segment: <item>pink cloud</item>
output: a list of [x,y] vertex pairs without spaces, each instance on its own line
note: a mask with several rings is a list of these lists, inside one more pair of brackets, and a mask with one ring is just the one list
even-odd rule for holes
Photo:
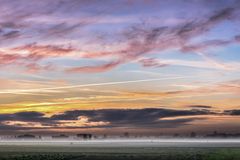
[[71,73],[91,73],[102,72],[110,70],[115,67],[122,63],[121,61],[114,61],[104,64],[95,66],[91,66],[75,67],[71,68],[66,70],[66,72]]

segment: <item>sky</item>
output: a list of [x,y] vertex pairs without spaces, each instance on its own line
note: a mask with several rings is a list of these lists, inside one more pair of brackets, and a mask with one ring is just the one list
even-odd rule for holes
[[107,0],[103,1],[89,0],[0,0],[0,128],[1,134],[14,133],[52,133],[58,132],[75,133],[84,132],[121,134],[125,131],[137,134],[157,134],[188,133],[192,131],[204,134],[215,131],[224,132],[240,132],[240,28],[240,4],[238,0],[200,0],[171,0],[167,1],[155,0]]

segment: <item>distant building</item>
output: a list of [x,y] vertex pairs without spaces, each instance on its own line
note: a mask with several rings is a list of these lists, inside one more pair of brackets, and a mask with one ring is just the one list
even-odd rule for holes
[[28,139],[32,139],[37,137],[34,135],[29,134],[25,134],[23,135],[19,135],[15,138]]
[[85,140],[90,139],[92,139],[93,135],[92,137],[92,134],[84,133],[80,133],[82,134],[77,134],[77,138],[80,138]]
[[51,137],[54,138],[58,138],[56,139],[61,138],[69,138],[69,136],[62,134],[58,135],[55,135]]

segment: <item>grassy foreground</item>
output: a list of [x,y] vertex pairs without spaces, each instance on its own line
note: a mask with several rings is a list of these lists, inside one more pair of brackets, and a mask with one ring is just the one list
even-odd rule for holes
[[240,148],[159,148],[155,147],[151,148],[150,147],[146,148],[93,148],[69,147],[50,147],[22,146],[0,146],[0,160],[156,160],[217,160],[240,160]]

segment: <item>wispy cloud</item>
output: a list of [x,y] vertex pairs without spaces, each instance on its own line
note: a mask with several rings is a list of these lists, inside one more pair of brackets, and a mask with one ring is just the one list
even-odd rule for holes
[[40,88],[38,89],[23,89],[0,91],[0,94],[16,94],[25,93],[42,92],[47,92],[53,90],[69,89],[74,88],[88,87],[93,86],[98,86],[115,85],[123,84],[134,83],[147,82],[158,81],[174,79],[179,79],[190,78],[188,77],[165,77],[167,78],[163,78],[147,79],[138,80],[124,81],[113,82],[97,83],[88,84],[76,85],[67,86],[57,87]]
[[[166,50],[173,49],[178,49],[183,52],[192,52],[197,54],[201,51],[204,51],[212,47],[220,46],[219,47],[228,45],[232,43],[236,43],[238,41],[236,39],[237,35],[231,40],[217,40],[205,41],[193,45],[191,40],[207,33],[211,30],[218,24],[226,20],[231,20],[235,18],[234,15],[235,8],[226,8],[215,13],[207,18],[201,18],[197,20],[193,20],[180,25],[174,26],[168,26],[152,27],[148,25],[142,25],[134,26],[128,29],[124,32],[126,47],[116,51],[103,51],[94,53],[94,52],[85,55],[85,57],[90,58],[97,58],[101,56],[114,56],[118,59],[117,63],[111,62],[108,64],[116,64],[114,65],[107,65],[108,69],[116,67],[117,65],[138,59],[143,56],[145,56],[152,52],[159,53]],[[156,66],[157,67],[162,67],[167,66],[167,64],[156,62],[152,58],[148,59],[141,59],[139,62],[143,64],[143,66],[148,67]],[[226,68],[222,65],[209,57],[206,60],[215,66]],[[79,71],[76,66],[76,68],[68,69],[76,72],[83,72],[84,69],[88,70],[88,67],[79,67]],[[99,72],[104,71],[103,66],[94,66],[95,71]],[[200,54],[200,56],[207,57],[207,55]],[[94,68],[90,66],[89,66],[89,68]]]
[[235,71],[239,70],[240,64],[240,63],[236,62],[231,62],[225,63],[219,62],[216,60],[212,59],[207,56],[203,54],[199,53],[200,55],[204,57],[205,61],[197,60],[189,60],[171,59],[150,58],[144,58],[144,57],[138,60],[138,62],[142,64],[142,66],[147,67],[162,67],[170,65],[175,66],[181,66],[198,68],[207,69],[227,70],[231,70]]
[[[239,9],[235,6],[214,10],[203,17],[195,16],[198,17],[194,19],[186,18],[183,22],[170,25],[164,25],[151,23],[146,20],[141,24],[136,25],[131,23],[122,27],[120,32],[112,32],[109,34],[104,34],[106,29],[98,31],[107,39],[112,39],[105,42],[104,38],[94,42],[90,46],[97,46],[102,43],[108,45],[108,48],[115,48],[113,42],[119,46],[116,50],[94,49],[94,47],[90,47],[90,50],[83,49],[84,47],[78,45],[79,41],[88,41],[96,32],[90,30],[86,28],[87,32],[81,30],[85,27],[98,27],[97,20],[105,20],[109,18],[122,18],[116,15],[113,8],[124,9],[122,8],[128,4],[124,2],[120,4],[114,3],[110,6],[103,6],[97,2],[84,2],[86,1],[77,2],[72,0],[67,3],[60,1],[50,2],[46,0],[39,2],[30,2],[26,1],[20,2],[15,1],[11,2],[5,1],[1,2],[5,8],[1,6],[0,10],[4,11],[0,16],[4,18],[0,22],[0,40],[5,41],[10,40],[15,43],[7,47],[7,51],[1,53],[1,64],[8,65],[14,64],[20,66],[26,66],[25,68],[31,72],[39,70],[47,71],[50,67],[41,65],[41,60],[46,60],[53,57],[69,58],[69,54],[73,54],[72,57],[79,59],[84,58],[95,59],[112,56],[113,59],[103,64],[93,66],[89,65],[83,66],[71,67],[64,69],[68,73],[92,73],[108,71],[122,64],[128,63],[153,53],[158,54],[164,51],[172,49],[177,49],[183,53],[190,52],[202,52],[216,46],[221,47],[234,43],[238,43],[238,34],[234,35],[233,40],[221,39],[209,40],[198,43],[193,43],[193,39],[203,35],[207,36],[208,33],[218,25],[225,21],[233,21],[237,19],[236,13]],[[163,67],[168,66],[168,64],[158,64],[146,59],[138,62],[147,67],[154,67],[152,66]],[[40,28],[42,16],[52,21],[45,22]],[[130,14],[131,17],[141,19],[141,17]],[[22,14],[16,15],[12,8]],[[64,16],[63,12],[72,11]],[[89,38],[80,38],[86,34]],[[212,60],[215,66],[220,64]],[[81,11],[77,10],[76,6],[80,7]],[[21,55],[25,51],[25,56]],[[35,65],[31,65],[34,61]],[[80,52],[77,54],[73,52]]]

